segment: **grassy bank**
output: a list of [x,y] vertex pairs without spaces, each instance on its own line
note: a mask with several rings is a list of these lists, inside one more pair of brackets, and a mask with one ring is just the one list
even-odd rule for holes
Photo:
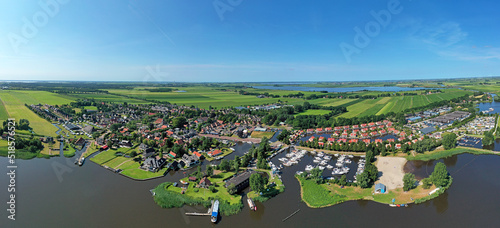
[[[115,153],[119,152],[123,154],[128,154],[137,149],[131,148],[120,148],[118,149],[111,149],[104,151],[93,157],[90,160],[102,166],[106,166],[115,169],[122,169],[121,174],[137,180],[142,180],[160,177],[167,171],[167,167],[155,172],[146,171],[140,168],[140,163],[133,160],[134,158],[131,157],[129,158],[117,155]],[[90,153],[85,155],[87,156],[96,152],[91,149],[89,149]]]
[[418,154],[415,156],[410,155],[405,158],[408,160],[424,160],[422,161],[434,160],[449,157],[455,155],[464,153],[468,153],[477,155],[484,154],[493,154],[500,155],[500,154],[492,151],[482,149],[463,147],[458,147],[448,150],[440,150],[428,152],[426,152],[422,154]]
[[258,193],[254,191],[250,191],[247,195],[247,197],[251,198],[255,201],[264,202],[268,200],[285,191],[285,187],[283,183],[280,178],[276,175],[272,176],[271,171],[265,170],[257,170],[259,171],[263,171],[267,172],[269,177],[268,184],[265,191],[261,195]]
[[428,189],[423,189],[423,187],[419,186],[405,193],[402,188],[391,190],[384,194],[373,194],[374,190],[374,187],[365,189],[358,187],[345,187],[341,188],[340,186],[333,184],[318,184],[313,180],[305,179],[299,176],[296,176],[301,186],[301,196],[303,201],[311,208],[321,208],[330,206],[351,200],[370,200],[385,204],[393,204],[392,200],[394,199],[396,204],[403,204],[412,203],[412,198],[423,202],[429,196],[428,194],[436,187],[432,187]]
[[[224,184],[220,182],[220,186],[216,188],[217,192],[213,193],[205,189],[200,189],[196,192],[194,187],[194,183],[191,182],[188,187],[185,194],[181,194],[182,189],[178,187],[174,187],[171,182],[166,182],[157,186],[154,190],[155,193],[154,200],[157,204],[163,208],[170,208],[181,207],[185,205],[202,205],[207,208],[210,207],[212,199],[218,199],[220,202],[220,212],[225,216],[237,214],[243,208],[243,204],[239,195],[234,196],[230,195],[226,191],[222,190]],[[226,195],[230,198],[220,196],[228,194]]]
[[67,148],[63,150],[63,155],[66,157],[71,157],[75,156],[76,150],[77,149],[73,148],[74,147],[70,145],[69,144]]

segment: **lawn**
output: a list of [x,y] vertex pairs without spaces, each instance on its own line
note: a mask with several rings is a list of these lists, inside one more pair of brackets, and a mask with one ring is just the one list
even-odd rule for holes
[[251,135],[252,138],[260,138],[267,137],[269,139],[273,137],[275,133],[276,132],[267,132],[257,131],[253,131]]
[[116,150],[112,150],[110,149],[105,151],[104,151],[91,158],[90,160],[100,165],[109,161],[115,158],[116,156],[115,154]]
[[[51,156],[59,156],[60,154],[60,142],[56,140],[53,144],[43,143],[44,149],[39,153]],[[58,150],[52,150],[53,148]]]
[[126,153],[130,151],[135,150],[130,148],[120,148],[116,150],[111,149],[104,151],[93,157],[90,160],[100,165],[110,167],[114,169],[122,169],[121,174],[138,180],[151,179],[149,178],[161,177],[167,170],[167,168],[163,168],[157,172],[151,172],[140,169],[140,163],[133,161],[133,158],[128,158],[120,156],[116,156],[115,153],[118,152]]
[[345,201],[347,197],[340,195],[333,195],[330,190],[326,189],[325,185],[320,185],[316,184],[313,180],[308,180],[298,177],[301,187],[301,195],[304,202],[310,207],[315,208],[324,207],[336,204]]
[[295,116],[306,115],[323,115],[327,114],[331,112],[330,110],[313,109],[308,109],[310,110],[307,110],[303,112],[296,114],[295,115]]
[[162,169],[157,172],[151,172],[140,169],[140,164],[137,162],[132,161],[132,158],[129,158],[129,162],[124,163],[123,165],[118,168],[122,169],[121,174],[133,178],[133,179],[142,180],[159,177],[163,176],[163,174],[167,171],[167,167]]
[[64,149],[63,151],[63,155],[66,157],[71,157],[75,156],[76,150],[76,149],[72,147],[72,146],[68,144],[68,145],[67,149]]
[[371,200],[385,204],[392,204],[394,199],[394,204],[403,204],[412,203],[411,197],[415,200],[421,199],[428,197],[428,193],[435,189],[435,185],[428,189],[424,189],[421,185],[405,193],[402,188],[390,190],[384,194],[373,194],[375,187],[363,189],[359,187],[341,187],[335,184],[316,184],[316,182],[312,180],[308,180],[297,176],[297,178],[301,185],[301,195],[304,202],[310,207],[315,208],[331,206],[340,203],[351,200]]

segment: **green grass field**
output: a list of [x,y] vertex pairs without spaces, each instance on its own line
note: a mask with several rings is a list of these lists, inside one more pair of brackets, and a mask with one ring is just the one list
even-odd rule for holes
[[253,131],[251,135],[252,138],[260,138],[267,137],[269,139],[273,137],[275,133],[276,132],[267,132]]
[[[7,91],[3,90],[5,91],[0,91],[0,97],[7,112],[9,117],[14,118],[17,120],[24,119],[28,119],[32,128],[36,134],[56,137],[57,128],[47,121],[48,120],[43,119],[23,105],[26,103],[29,104],[36,103],[40,103],[40,99],[47,99],[46,103],[55,104],[59,104],[62,102],[70,102],[70,100],[65,99],[51,93],[43,91]],[[35,93],[29,93],[31,92],[37,92]]]
[[385,114],[391,112],[401,112],[407,109],[424,106],[434,102],[451,99],[462,96],[466,94],[473,94],[469,91],[460,90],[456,89],[448,89],[443,93],[423,95],[409,96],[387,97],[382,97],[374,99],[363,100],[357,103],[350,104],[347,108],[348,112],[339,116],[347,118],[367,116],[376,114],[377,115]]
[[100,101],[114,103],[122,103],[126,102],[129,104],[144,104],[151,103],[146,101],[130,98],[125,97],[112,94],[72,94],[70,95],[65,95],[74,99],[95,99],[96,101]]
[[2,122],[6,120],[10,117],[9,116],[5,107],[2,100],[1,101],[1,96],[0,99],[0,123],[4,123]]
[[294,116],[307,115],[324,115],[329,113],[332,111],[326,110],[316,110],[310,109],[303,112],[299,113]]
[[100,165],[101,165],[115,158],[115,152],[117,151],[109,149],[111,150],[104,151],[93,157],[90,160]]
[[174,104],[191,106],[192,105],[202,108],[207,108],[210,106],[219,108],[224,107],[231,107],[274,103],[280,100],[285,101],[294,99],[282,98],[257,98],[256,96],[244,95],[239,94],[233,90],[227,91],[223,91],[208,87],[187,87],[185,88],[181,87],[179,88],[174,88],[174,91],[179,90],[183,90],[187,92],[151,92],[139,89],[129,90],[108,90],[112,93],[151,100],[166,101]]

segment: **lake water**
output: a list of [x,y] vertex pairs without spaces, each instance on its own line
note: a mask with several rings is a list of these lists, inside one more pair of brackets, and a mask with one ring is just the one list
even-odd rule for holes
[[366,90],[371,91],[393,92],[406,91],[412,91],[430,89],[443,89],[441,88],[428,88],[416,87],[414,88],[393,86],[389,87],[339,87],[335,88],[321,87],[314,87],[292,86],[253,86],[253,88],[260,89],[282,90],[301,91],[316,91],[339,92],[353,92]]
[[[143,227],[147,226],[168,227],[345,227],[394,227],[399,226],[414,227],[496,227],[500,222],[500,197],[496,196],[500,189],[500,156],[463,154],[440,160],[446,164],[454,179],[453,184],[446,193],[431,201],[406,208],[394,208],[370,201],[352,201],[331,207],[319,209],[310,209],[301,201],[299,185],[293,175],[298,170],[304,169],[307,159],[295,166],[284,168],[282,176],[286,188],[285,192],[262,204],[258,203],[258,212],[251,212],[246,205],[242,212],[233,216],[223,216],[217,225],[211,224],[208,217],[185,217],[184,212],[203,211],[203,208],[186,206],[182,208],[163,209],[155,204],[149,190],[166,181],[177,181],[185,175],[181,172],[172,172],[163,178],[147,181],[135,181],[109,171],[92,162],[86,162],[82,167],[74,166],[72,158],[68,159],[60,157],[48,159],[19,160],[16,179],[17,195],[17,214],[16,221],[7,220],[6,203],[2,203],[3,207],[0,220],[1,227]],[[437,161],[423,162],[411,161],[405,168],[422,178],[430,174]],[[7,187],[8,179],[6,174],[0,176],[0,184],[4,185],[0,191],[0,198],[6,202],[8,198]],[[6,173],[7,159],[0,156],[1,172]],[[299,209],[298,213],[283,223],[282,219]],[[239,144],[242,150],[237,152],[243,154],[243,149],[249,148],[250,144]],[[54,169],[66,171],[59,178]]]

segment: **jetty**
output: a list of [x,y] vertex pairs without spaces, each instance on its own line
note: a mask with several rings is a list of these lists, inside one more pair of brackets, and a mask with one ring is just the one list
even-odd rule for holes
[[211,202],[211,206],[206,213],[192,212],[186,212],[185,215],[194,216],[210,216],[212,215],[212,211],[214,203],[213,199]]
[[282,220],[282,222],[286,222],[285,221],[293,216],[301,210],[299,209],[297,210],[291,214],[287,217]]

